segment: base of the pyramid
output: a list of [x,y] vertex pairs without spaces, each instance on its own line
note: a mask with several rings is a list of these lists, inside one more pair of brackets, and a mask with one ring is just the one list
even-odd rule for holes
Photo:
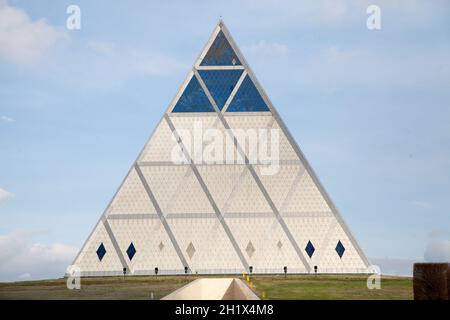
[[[155,275],[154,271],[149,272],[147,271],[138,271],[129,272],[125,273],[127,277],[140,276],[188,276],[240,276],[250,274],[243,270],[238,272],[234,271],[225,272],[188,272],[187,274],[182,270],[175,270],[167,271],[159,270],[158,274]],[[353,275],[370,274],[374,273],[366,269],[356,269],[352,270],[337,270],[333,272],[296,272],[292,271],[287,273],[288,276],[303,275]],[[124,276],[122,269],[121,271],[82,271],[80,275],[82,277],[109,277]],[[273,271],[271,272],[253,272],[252,275],[259,276],[284,276],[283,270],[278,272]]]

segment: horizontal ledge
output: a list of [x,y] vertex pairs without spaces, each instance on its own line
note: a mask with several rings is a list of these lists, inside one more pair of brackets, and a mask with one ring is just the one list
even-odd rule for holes
[[[219,162],[210,163],[200,162],[194,162],[193,164],[197,166],[221,166],[225,165],[230,166],[247,166],[248,164],[252,165],[263,166],[269,166],[277,164],[281,166],[292,165],[302,165],[302,162],[299,160],[280,160],[279,162],[267,163],[260,161],[253,163],[247,163],[243,162],[238,163],[234,162],[233,163]],[[137,162],[137,166],[190,166],[192,163],[180,163],[169,161],[141,161]]]
[[[217,216],[212,212],[210,213],[174,213],[164,214],[164,217],[169,220],[170,219],[191,219],[195,218],[200,219],[217,219]],[[254,213],[222,213],[224,219],[229,218],[238,218],[242,219],[253,218],[272,218],[276,219],[273,212],[262,212],[258,213],[252,212]],[[111,214],[107,216],[107,219],[114,220],[132,220],[155,219],[159,219],[156,213],[154,214]],[[331,217],[333,216],[332,212],[285,212],[280,215],[285,218],[296,217],[302,217],[306,218],[315,217]]]
[[245,68],[244,66],[240,65],[232,65],[230,66],[199,66],[195,67],[195,69],[200,70],[244,70]]
[[[221,111],[221,114],[225,116],[272,116],[272,113],[269,111],[247,111],[243,112],[233,111]],[[217,112],[213,111],[209,111],[211,112],[167,112],[167,115],[171,117],[184,117],[203,116],[201,117],[208,116],[217,116]]]

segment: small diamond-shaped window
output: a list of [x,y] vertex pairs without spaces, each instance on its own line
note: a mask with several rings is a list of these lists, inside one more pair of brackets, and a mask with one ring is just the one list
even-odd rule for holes
[[311,258],[315,250],[315,249],[312,243],[310,242],[312,241],[308,241],[307,245],[305,249],[306,252],[310,258]]
[[101,243],[96,252],[98,257],[101,262],[103,258],[106,253],[106,250],[103,244],[104,243]]
[[191,243],[193,242],[190,242],[186,250],[187,253],[190,259],[192,259],[193,255],[195,254],[196,250],[193,244]]
[[280,250],[281,249],[283,245],[280,240],[279,242],[278,240],[277,246]]
[[249,257],[251,258],[255,251],[256,251],[251,241],[250,240],[246,248],[246,251]]
[[130,262],[133,258],[136,252],[136,250],[132,242],[131,243],[128,248],[126,252],[130,260]]
[[341,259],[345,251],[345,247],[343,245],[340,240],[339,240],[337,244],[335,249],[338,254]]
[[159,250],[162,251],[164,247],[164,245],[161,241],[160,244],[158,246]]

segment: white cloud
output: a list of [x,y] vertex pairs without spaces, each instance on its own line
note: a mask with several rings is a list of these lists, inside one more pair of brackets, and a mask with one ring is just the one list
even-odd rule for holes
[[172,56],[161,53],[156,52],[150,53],[139,51],[133,50],[131,51],[125,52],[125,58],[122,62],[124,63],[123,67],[128,64],[130,71],[135,74],[147,76],[163,76],[168,74],[172,74],[181,70],[186,70],[187,65]]
[[[286,0],[281,3],[276,1],[258,0],[250,1],[237,1],[233,3],[228,2],[230,7],[239,6],[243,12],[250,12],[254,13],[251,17],[252,23],[248,23],[248,16],[240,21],[247,29],[253,27],[272,29],[281,26],[289,27],[301,21],[302,26],[319,25],[327,25],[339,23],[349,16],[349,13],[356,12],[362,6],[356,2],[355,3],[343,0],[328,0],[300,2],[295,0]],[[360,10],[363,15],[365,11]]]
[[[173,56],[156,50],[154,51],[124,47],[111,42],[91,40],[86,45],[81,52],[83,53],[72,57],[71,64],[60,63],[51,74],[56,79],[63,79],[71,84],[75,83],[78,89],[108,89],[115,88],[132,79],[143,77],[169,77],[175,74],[184,72],[189,69],[189,64],[184,62]],[[72,77],[65,77],[68,73]],[[78,67],[83,64],[82,68]]]
[[5,122],[15,122],[15,119],[14,119],[10,117],[5,116],[1,116],[0,119]]
[[32,233],[21,230],[17,230],[9,234],[0,235],[0,281],[9,281],[29,279],[53,278],[63,276],[67,267],[72,261],[76,254],[78,249],[74,247],[60,243],[44,244],[32,241]]
[[89,41],[87,46],[95,52],[101,54],[111,54],[114,52],[115,46],[113,43],[100,41]]
[[435,241],[437,242],[432,242],[428,244],[425,250],[424,257],[426,261],[431,262],[450,262],[450,241]]
[[450,52],[450,47],[445,44],[437,46],[431,50],[427,47],[419,50],[414,50],[392,53],[372,48],[365,48],[351,44],[346,46],[338,45],[331,45],[321,48],[314,48],[305,53],[301,53],[301,58],[294,61],[290,59],[285,59],[286,64],[279,67],[291,71],[285,73],[293,75],[291,85],[300,86],[304,89],[311,89],[335,87],[341,88],[350,87],[354,90],[361,88],[375,87],[379,89],[395,88],[400,89],[409,88],[434,89],[432,90],[443,89],[450,79],[450,69],[441,66]]
[[14,197],[14,194],[5,190],[1,188],[0,189],[0,202],[5,201]]
[[431,204],[425,201],[419,200],[414,200],[410,202],[410,204],[416,207],[423,208],[431,208]]
[[33,21],[24,10],[11,6],[5,1],[0,1],[0,56],[18,65],[28,65],[39,61],[47,54],[50,49],[62,41],[66,40],[68,36],[67,32],[63,29],[52,26],[44,19]]
[[432,239],[436,239],[444,237],[448,235],[448,234],[445,230],[440,228],[437,228],[432,230],[428,233],[428,237]]
[[370,260],[372,264],[376,265],[380,267],[381,274],[385,275],[408,276],[412,276],[413,270],[413,264],[417,262],[421,262],[420,260],[406,259],[379,258],[374,258]]

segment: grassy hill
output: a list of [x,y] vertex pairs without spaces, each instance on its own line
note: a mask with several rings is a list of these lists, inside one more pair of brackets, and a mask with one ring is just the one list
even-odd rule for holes
[[[116,277],[94,278],[82,278],[80,290],[67,290],[66,285],[66,279],[61,279],[5,283],[0,283],[0,299],[147,299],[159,299],[180,287],[197,278],[196,276],[160,276],[156,278],[152,276],[138,276],[122,278]],[[355,275],[303,275],[289,276],[284,280],[284,276],[273,275],[269,276],[254,276],[251,280],[251,288],[263,299],[389,299],[412,299],[412,279],[405,277],[394,277],[382,276],[381,290],[368,290],[366,284],[367,276]]]

